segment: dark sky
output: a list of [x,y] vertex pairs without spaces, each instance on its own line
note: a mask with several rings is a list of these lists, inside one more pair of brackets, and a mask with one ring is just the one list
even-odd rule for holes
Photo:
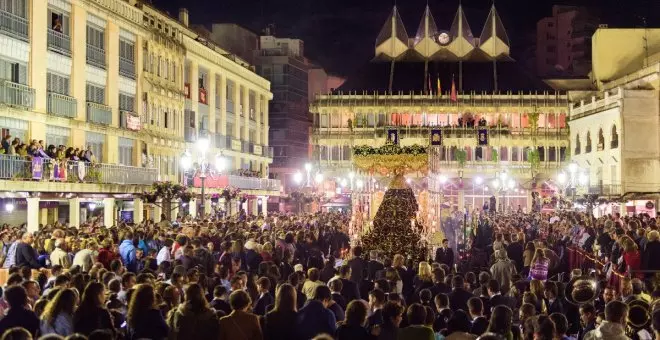
[[[393,1],[379,0],[153,0],[154,5],[176,16],[179,7],[189,8],[191,24],[208,24],[222,22],[233,22],[259,33],[269,23],[275,24],[277,36],[304,39],[306,56],[326,68],[329,72],[341,75],[348,75],[374,57],[374,44],[377,35],[392,9]],[[648,27],[660,27],[660,0],[574,0],[567,3],[549,0],[497,0],[496,5],[511,41],[513,58],[533,41],[536,22],[543,17],[551,15],[552,4],[589,6],[595,14],[612,27],[642,27],[645,16]],[[409,36],[415,35],[427,0],[399,0],[398,7]],[[492,2],[487,0],[463,0],[462,4],[474,35],[479,36]],[[428,0],[439,29],[449,29],[458,4],[458,0],[446,1]]]

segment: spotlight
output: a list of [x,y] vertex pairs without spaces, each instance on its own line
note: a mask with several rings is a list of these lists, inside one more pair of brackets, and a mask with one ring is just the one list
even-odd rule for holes
[[10,213],[14,211],[15,207],[13,203],[7,203],[5,207],[6,211]]

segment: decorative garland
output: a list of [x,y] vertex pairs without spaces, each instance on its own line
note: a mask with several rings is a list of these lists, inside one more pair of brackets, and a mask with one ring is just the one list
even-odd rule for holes
[[427,171],[428,163],[427,147],[415,144],[410,146],[402,146],[387,142],[384,146],[378,147],[374,147],[367,145],[357,146],[353,148],[353,159],[356,166],[361,169],[370,172],[378,172],[384,175],[392,173],[403,173],[408,172]]

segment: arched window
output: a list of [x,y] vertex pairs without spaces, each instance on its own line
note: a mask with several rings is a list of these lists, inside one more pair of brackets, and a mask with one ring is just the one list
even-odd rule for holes
[[585,153],[590,153],[592,150],[592,145],[590,132],[587,132],[586,141]]
[[598,138],[597,151],[601,151],[604,150],[604,142],[605,142],[602,128],[600,128],[598,134]]
[[614,125],[612,126],[611,137],[611,148],[614,149],[618,148],[619,145],[618,140],[618,135],[616,125]]
[[581,147],[579,134],[576,134],[575,141],[575,148],[574,153],[575,155],[579,155],[581,151]]

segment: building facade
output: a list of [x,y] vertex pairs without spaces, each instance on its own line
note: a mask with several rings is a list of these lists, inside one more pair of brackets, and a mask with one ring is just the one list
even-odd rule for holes
[[[250,162],[263,172],[223,174],[226,183],[242,188],[255,202],[251,208],[254,213],[257,199],[280,192],[277,183],[266,179],[270,156],[268,146],[268,119],[250,121],[249,108],[265,107],[260,111],[267,118],[267,103],[271,96],[268,81],[223,56],[226,52],[196,41],[194,32],[184,25],[148,6],[116,0],[70,2],[63,0],[7,0],[0,9],[5,23],[0,29],[1,94],[0,125],[3,139],[11,143],[17,138],[29,146],[32,141],[42,141],[45,150],[49,145],[78,148],[93,155],[93,163],[47,159],[39,161],[10,152],[0,155],[0,195],[3,207],[0,214],[7,223],[26,223],[31,231],[41,224],[66,221],[77,226],[89,216],[103,215],[104,225],[113,225],[122,216],[130,216],[136,221],[161,215],[158,206],[147,207],[130,193],[146,191],[155,180],[182,180],[179,160],[184,150],[192,148],[193,138],[186,138],[187,127],[207,133],[216,142],[216,131],[225,132],[228,125],[242,148],[230,148],[228,143],[214,143],[214,152],[224,152],[231,161],[231,172]],[[184,73],[185,66],[195,62],[222,81],[223,76],[240,84],[246,109],[242,124],[231,125],[216,108],[227,102],[224,92],[208,100],[214,109],[206,114],[215,125],[206,127],[196,123],[203,120],[205,110],[185,97],[200,88],[186,80],[199,72]],[[257,146],[243,148],[242,142],[252,143]],[[257,132],[251,140],[249,125]],[[238,92],[230,92],[238,103]],[[254,94],[254,104],[250,105],[250,94]],[[194,214],[196,209],[191,205],[189,211]]]
[[536,63],[537,74],[541,77],[561,77],[586,76],[591,69],[591,38],[598,25],[598,18],[590,14],[587,8],[572,6],[553,5],[552,16],[541,19],[537,22]]
[[[579,189],[579,193],[595,195],[599,200],[594,210],[598,215],[619,212],[623,214],[645,212],[655,216],[660,195],[660,81],[660,30],[628,29],[599,29],[594,36],[593,43],[594,54],[593,59],[594,67],[592,76],[599,90],[572,94],[573,99],[570,108],[570,133],[572,160],[588,172],[588,184]],[[614,53],[613,46],[619,46],[626,55],[626,60],[634,61],[632,65],[617,62],[623,56],[618,52]]]

